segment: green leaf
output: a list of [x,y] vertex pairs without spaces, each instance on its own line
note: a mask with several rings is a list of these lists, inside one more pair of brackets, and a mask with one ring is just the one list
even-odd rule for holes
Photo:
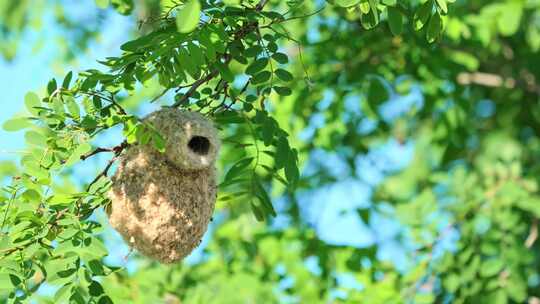
[[263,52],[263,48],[259,45],[255,45],[248,48],[244,51],[244,56],[251,58],[254,58],[258,56]]
[[361,14],[361,20],[360,20],[363,27],[367,30],[373,29],[378,23],[379,22],[379,18],[377,9],[370,8],[370,12],[369,12],[365,14]]
[[102,9],[106,9],[109,5],[109,0],[95,0],[95,2],[98,7]]
[[86,115],[81,122],[81,127],[82,127],[89,133],[93,132],[97,126],[98,124],[98,123],[95,119],[90,116]]
[[259,58],[250,64],[246,69],[245,73],[249,75],[254,75],[259,72],[263,70],[267,65],[269,61],[268,58]]
[[531,25],[529,25],[527,31],[527,40],[533,52],[538,52],[539,49],[540,51],[540,29],[535,26]]
[[70,302],[74,302],[77,304],[83,304],[87,303],[84,298],[84,297],[81,292],[81,290],[77,287],[76,287],[72,289],[72,294],[70,298]]
[[97,296],[95,297],[102,295],[104,292],[103,288],[99,282],[93,280],[89,286],[88,285],[89,294],[92,296]]
[[66,301],[70,295],[70,291],[72,286],[71,283],[67,283],[59,289],[57,291],[54,296],[54,302],[57,303],[62,303]]
[[511,36],[515,34],[518,30],[521,22],[523,11],[523,4],[519,2],[508,2],[501,6],[500,12],[500,16],[497,20],[497,24],[499,31],[502,36]]
[[448,9],[447,5],[446,0],[436,0],[436,2],[438,6],[444,14],[447,14],[448,13]]
[[427,30],[426,35],[428,42],[432,43],[433,42],[437,39],[442,31],[442,22],[441,17],[438,12],[431,17]]
[[287,162],[285,164],[285,178],[286,176],[288,183],[294,185],[299,179],[300,175],[299,173],[297,151],[293,148],[288,154]]
[[166,142],[164,138],[157,132],[153,132],[152,135],[152,141],[153,139],[154,146],[160,153],[164,153],[166,148]]
[[18,276],[11,274],[9,276],[11,283],[14,287],[17,287],[22,281]]
[[68,278],[74,275],[77,271],[77,269],[73,268],[69,268],[69,269],[58,271],[56,274],[61,278]]
[[79,106],[72,97],[67,97],[65,100],[66,105],[67,109],[71,116],[75,119],[79,119],[80,117],[80,110]]
[[101,98],[98,96],[93,96],[92,101],[92,105],[98,110],[102,109],[103,105],[102,106]]
[[286,87],[279,86],[275,86],[272,88],[276,91],[275,92],[282,96],[288,96],[292,94],[292,92],[290,88]]
[[368,14],[370,10],[370,2],[369,4],[368,0],[362,0],[358,6],[359,9],[361,14]]
[[290,149],[288,141],[285,137],[279,137],[276,148],[276,155],[274,159],[276,169],[279,169],[284,168],[288,160],[289,152],[290,154]]
[[370,80],[367,96],[368,102],[371,106],[376,108],[378,106],[389,99],[390,97],[389,93],[386,88],[381,79],[375,77]]
[[104,274],[104,268],[100,260],[91,260],[87,262],[88,267],[94,275],[98,275],[99,276]]
[[90,240],[86,247],[84,247],[80,249],[78,249],[78,252],[82,258],[86,261],[88,261],[96,259],[101,258],[107,255],[108,253],[107,249],[101,240],[97,238],[93,237],[86,239]]
[[432,0],[428,0],[428,1],[421,5],[416,11],[414,16],[414,20],[415,30],[419,30],[423,28],[428,21],[433,9],[433,4]]
[[277,214],[273,206],[270,198],[268,194],[262,185],[257,177],[254,177],[254,182],[253,180],[255,194],[259,199],[261,201],[263,209],[266,211],[266,214],[270,214],[273,217],[277,216]]
[[56,223],[61,226],[75,226],[79,223],[77,219],[71,218],[63,218],[65,219],[58,220]]
[[47,146],[47,137],[44,135],[35,131],[29,131],[24,134],[24,138],[28,144],[34,145],[38,146],[43,147]]
[[242,159],[235,163],[228,171],[224,178],[225,182],[233,179],[241,175],[244,170],[251,164],[254,158],[252,157],[249,157]]
[[261,222],[264,221],[264,215],[261,210],[260,210],[258,206],[257,206],[252,202],[251,201],[250,206],[255,217],[257,221]]
[[372,209],[370,208],[360,208],[356,209],[357,213],[361,219],[363,223],[368,224],[369,224],[372,213]]
[[254,84],[258,84],[266,82],[271,79],[272,73],[269,71],[262,71],[251,78],[251,83]]
[[505,290],[504,289],[500,289],[496,291],[495,292],[490,300],[492,300],[493,301],[489,303],[498,304],[507,304],[508,302],[508,296]]
[[182,7],[178,9],[176,20],[177,28],[179,32],[184,33],[188,33],[196,29],[200,19],[201,7],[199,0],[188,0]]
[[199,78],[201,70],[199,65],[196,65],[192,57],[188,52],[187,49],[182,47],[183,48],[180,48],[178,53],[177,56],[178,63],[180,64],[181,68],[184,68],[189,74],[191,76],[195,79]]
[[480,275],[484,277],[489,277],[493,276],[497,274],[502,270],[504,266],[504,262],[501,259],[493,258],[482,263],[480,270]]
[[235,111],[224,111],[219,113],[214,116],[214,120],[219,124],[233,124],[244,123],[245,121],[246,120]]
[[6,131],[11,131],[9,132],[17,131],[30,127],[32,124],[30,122],[27,118],[15,118],[7,121],[3,124],[3,129]]
[[368,0],[372,17],[375,25],[379,23],[379,14],[377,6],[378,2],[378,0]]
[[65,77],[63,81],[62,86],[65,89],[69,89],[69,86],[72,79],[73,74],[71,70]]
[[267,118],[263,121],[262,128],[262,139],[265,145],[265,146],[269,146],[272,142],[273,137],[275,130],[275,128],[276,124],[272,118],[266,117]]
[[39,179],[47,179],[49,176],[49,172],[45,169],[40,166],[40,161],[29,155],[26,156],[21,159],[21,162],[24,168],[24,172]]
[[60,116],[60,117],[64,117],[65,111],[64,103],[62,101],[58,95],[52,100],[52,107],[56,114]]
[[513,273],[509,278],[508,283],[505,289],[510,299],[514,300],[516,304],[517,303],[524,303],[527,298],[527,282],[522,279],[519,274],[517,274]]
[[288,82],[292,80],[293,79],[293,75],[289,72],[283,69],[279,68],[275,70],[275,73],[278,78],[286,82]]
[[36,94],[32,92],[28,92],[25,96],[24,102],[27,109],[31,114],[36,116],[38,115],[40,110],[35,107],[41,107],[41,103],[39,98]]
[[133,0],[111,0],[114,9],[119,13],[123,15],[128,15],[133,11],[134,5]]
[[388,21],[390,29],[393,34],[397,36],[401,34],[403,29],[403,17],[401,13],[397,8],[389,6],[388,9]]
[[47,91],[49,95],[53,94],[54,92],[57,88],[57,84],[56,79],[52,78],[48,83],[47,87]]
[[136,126],[135,131],[135,141],[142,145],[145,145],[149,143],[152,138],[152,135],[153,131],[149,128],[142,124],[140,124]]
[[214,61],[216,57],[216,50],[210,36],[211,36],[211,32],[210,31],[207,27],[203,27],[199,33],[199,41],[200,43],[206,50],[205,54],[209,61]]
[[113,302],[109,296],[105,295],[101,297],[100,298],[98,302],[98,304],[113,304]]
[[272,59],[273,59],[277,62],[281,64],[286,64],[290,61],[289,60],[287,55],[283,53],[277,52],[272,55]]
[[460,285],[460,276],[454,273],[450,273],[447,277],[444,278],[443,283],[444,288],[451,293],[453,293],[457,291]]
[[200,47],[196,45],[192,42],[188,43],[188,50],[191,57],[192,57],[195,64],[196,65],[201,66],[205,64],[205,60],[204,55]]
[[351,7],[356,5],[360,3],[362,1],[360,0],[335,0],[335,4],[342,7]]
[[466,52],[458,51],[453,51],[448,53],[450,54],[449,58],[453,61],[461,65],[465,66],[468,70],[473,71],[475,71],[479,69],[480,63],[478,59],[473,55]]
[[224,80],[230,83],[233,82],[234,82],[234,75],[230,70],[228,66],[223,63],[219,62],[217,62],[216,65],[216,67],[220,74],[223,79]]

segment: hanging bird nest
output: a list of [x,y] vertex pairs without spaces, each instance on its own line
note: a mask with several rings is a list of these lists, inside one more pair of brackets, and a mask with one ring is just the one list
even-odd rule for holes
[[215,170],[215,162],[220,146],[217,131],[211,122],[198,113],[182,111],[177,109],[169,108],[152,113],[143,121],[153,126],[166,140],[165,153],[160,153],[151,144],[130,146],[121,156],[118,168],[112,179],[113,185],[109,195],[112,201],[109,216],[110,223],[123,237],[126,242],[143,254],[164,263],[177,262],[185,257],[200,244],[202,236],[206,231],[214,209],[217,192]]

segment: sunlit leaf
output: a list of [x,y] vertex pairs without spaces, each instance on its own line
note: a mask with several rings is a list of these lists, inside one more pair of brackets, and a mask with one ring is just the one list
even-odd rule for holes
[[6,131],[18,131],[27,128],[31,125],[30,121],[26,118],[16,118],[8,120],[3,124],[3,129]]
[[183,33],[187,33],[193,31],[197,26],[200,18],[201,6],[199,0],[187,0],[184,5],[179,8],[177,13],[176,20],[177,27],[179,32]]
[[38,96],[34,93],[32,92],[28,92],[25,96],[24,102],[27,109],[32,115],[38,115],[40,110],[35,107],[37,107],[41,106],[41,103]]

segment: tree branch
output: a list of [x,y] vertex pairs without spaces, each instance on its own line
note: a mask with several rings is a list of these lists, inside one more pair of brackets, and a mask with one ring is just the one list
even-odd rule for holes
[[95,177],[93,181],[87,186],[86,192],[89,192],[91,187],[101,178],[107,176],[108,172],[112,166],[112,164],[116,161],[117,157],[118,156],[116,156],[109,160],[109,161],[103,171]]
[[[218,72],[216,69],[209,74],[203,78],[200,79],[196,81],[184,95],[177,101],[171,106],[173,107],[177,107],[181,105],[187,101],[195,92],[199,87],[205,83],[206,83],[211,80],[216,76],[217,76]],[[227,63],[231,60],[229,59],[224,63]]]
[[508,89],[512,89],[518,87],[523,89],[526,91],[540,95],[540,86],[536,83],[534,79],[527,79],[531,77],[527,77],[524,80],[520,79],[516,79],[512,77],[504,77],[498,74],[481,72],[476,72],[472,73],[459,73],[457,77],[457,82],[462,85],[471,85],[471,84],[489,87],[503,87]]
[[84,161],[85,160],[97,154],[105,152],[109,152],[114,153],[118,156],[128,145],[127,141],[123,141],[121,144],[111,148],[100,148],[102,147],[97,148],[93,151],[81,156],[80,159]]
[[261,11],[268,2],[270,0],[261,0],[256,6],[256,11]]
[[87,190],[85,191],[89,192],[90,188],[101,178],[103,177],[107,177],[108,172],[112,166],[112,165],[117,159],[124,149],[128,147],[130,145],[126,142],[128,141],[123,141],[121,144],[112,148],[98,148],[95,150],[86,155],[82,156],[81,155],[81,159],[86,159],[91,156],[102,152],[114,152],[115,156],[109,160],[109,161],[103,171],[95,177],[93,181],[87,186]]

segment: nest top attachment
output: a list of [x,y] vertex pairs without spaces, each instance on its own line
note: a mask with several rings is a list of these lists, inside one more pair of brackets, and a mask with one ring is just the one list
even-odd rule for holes
[[165,156],[169,162],[179,169],[188,171],[208,168],[214,164],[220,147],[220,143],[217,131],[212,122],[196,112],[190,112],[181,110],[174,108],[165,108],[150,114],[143,121],[150,123],[166,140]]

